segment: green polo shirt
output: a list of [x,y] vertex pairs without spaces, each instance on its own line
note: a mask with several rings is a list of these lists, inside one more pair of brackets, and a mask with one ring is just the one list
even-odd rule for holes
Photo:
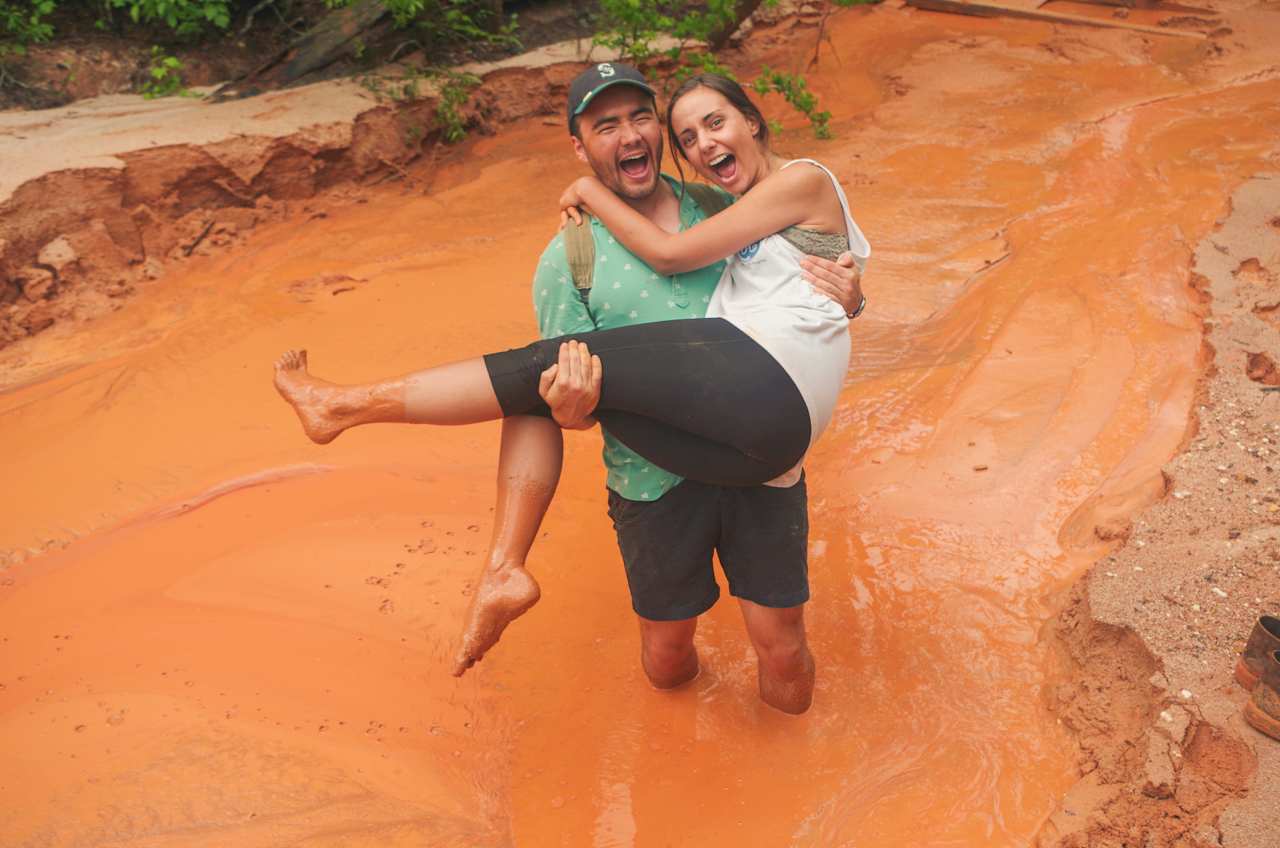
[[[542,338],[650,322],[703,317],[724,268],[723,261],[693,272],[662,278],[615,239],[603,224],[593,218],[591,223],[595,247],[595,264],[588,304],[583,304],[571,277],[561,233],[552,240],[540,258],[533,284],[534,303]],[[607,469],[607,486],[622,497],[636,501],[654,501],[681,482],[682,478],[654,466],[604,431],[603,459]],[[682,229],[694,225],[706,216],[688,194],[681,203]],[[663,177],[679,196],[679,184],[665,173]]]

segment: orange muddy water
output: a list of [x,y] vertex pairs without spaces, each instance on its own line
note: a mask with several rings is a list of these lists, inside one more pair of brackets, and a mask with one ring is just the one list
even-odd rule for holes
[[[384,186],[353,205],[313,204],[218,257],[195,260],[94,324],[58,327],[0,355],[6,387],[0,398],[0,543],[14,563],[0,573],[0,841],[4,846],[667,846],[1026,846],[1075,776],[1069,737],[1044,706],[1054,682],[1040,634],[1055,595],[1103,550],[1093,530],[1159,495],[1159,467],[1183,442],[1200,362],[1199,308],[1189,285],[1189,257],[1244,177],[1277,165],[1280,44],[1273,15],[1237,11],[1234,34],[1212,43],[879,8],[838,14],[811,83],[834,116],[835,141],[813,143],[774,101],[765,110],[785,117],[784,150],[819,156],[841,175],[876,254],[864,283],[872,306],[853,327],[855,353],[838,419],[809,462],[812,511],[810,632],[819,670],[814,708],[800,719],[771,712],[756,700],[753,661],[735,604],[722,601],[699,626],[705,673],[683,692],[652,692],[639,670],[637,633],[605,509],[597,434],[569,434],[565,477],[530,564],[544,597],[462,681],[448,675],[450,657],[490,530],[498,425],[456,429],[369,427],[313,447],[271,387],[271,359],[287,346],[306,345],[318,374],[351,382],[518,343],[534,333],[527,280],[555,221],[554,198],[576,170],[563,130],[534,120],[470,144],[434,175],[430,195]],[[792,66],[812,50],[812,33],[748,50],[747,61]]]

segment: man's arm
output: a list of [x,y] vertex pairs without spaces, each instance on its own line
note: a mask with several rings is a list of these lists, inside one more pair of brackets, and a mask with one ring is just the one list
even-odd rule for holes
[[[852,254],[846,250],[834,261],[815,256],[804,256],[800,263],[804,278],[820,293],[839,303],[847,315],[851,316],[862,304],[864,299],[860,284],[861,270],[856,264]],[[737,198],[717,186],[710,186],[722,199],[726,208],[734,203]]]
[[[555,421],[564,429],[588,429],[596,424],[591,414],[598,402],[602,375],[600,360],[590,354],[585,344],[571,342],[561,346],[559,361],[541,374],[539,392],[550,408]],[[597,327],[572,278],[565,251],[564,238],[562,233],[554,239],[540,258],[533,284],[534,304],[541,336],[547,338],[594,331]]]
[[848,316],[852,317],[862,304],[864,298],[861,286],[861,271],[857,266],[851,253],[847,252],[841,254],[835,262],[819,257],[809,255],[801,259],[801,267],[804,278],[820,293],[825,295],[840,304]]

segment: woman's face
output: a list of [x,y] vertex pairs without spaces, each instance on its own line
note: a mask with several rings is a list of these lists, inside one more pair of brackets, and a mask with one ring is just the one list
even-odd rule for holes
[[698,87],[687,93],[677,101],[671,115],[671,121],[681,152],[701,176],[735,195],[741,195],[767,174],[767,159],[755,135],[761,127],[736,108],[720,92],[704,87]]

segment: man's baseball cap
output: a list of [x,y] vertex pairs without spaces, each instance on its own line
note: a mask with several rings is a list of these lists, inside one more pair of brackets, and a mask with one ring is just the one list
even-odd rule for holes
[[629,65],[616,62],[606,62],[594,65],[577,76],[570,85],[568,97],[568,119],[571,132],[576,118],[584,111],[595,96],[608,87],[618,84],[628,84],[640,88],[652,97],[656,98],[656,94],[639,70]]

